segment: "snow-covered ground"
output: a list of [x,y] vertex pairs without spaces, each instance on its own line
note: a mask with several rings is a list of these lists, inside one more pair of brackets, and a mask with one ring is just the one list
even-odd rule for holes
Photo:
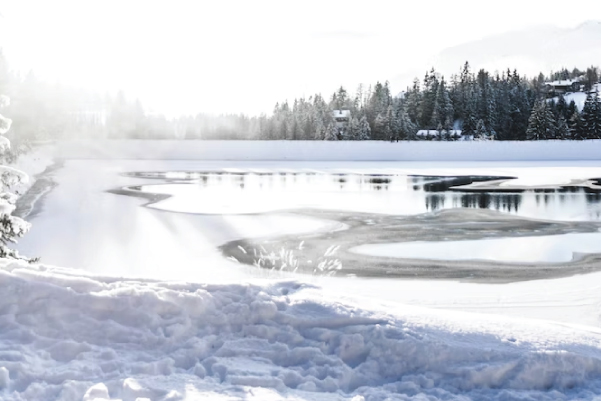
[[43,171],[54,162],[54,157],[56,150],[56,146],[53,144],[45,144],[36,146],[29,152],[23,155],[19,156],[15,163],[11,164],[10,166],[27,174],[29,178],[28,180],[18,184],[10,189],[15,193],[20,195],[27,191],[35,181],[35,177]]
[[426,309],[374,300],[342,303],[327,291],[299,281],[259,281],[219,285],[113,279],[81,274],[72,270],[5,262],[0,267],[0,324],[0,398],[5,401],[20,400],[266,400],[593,400],[601,393],[601,331],[586,327]]
[[[572,93],[567,93],[564,97],[568,105],[572,101],[574,101],[579,111],[583,110],[588,94],[584,92],[570,92]],[[596,91],[601,93],[601,84],[596,84],[592,87],[591,91]],[[559,97],[552,98],[557,102]]]
[[445,241],[438,242],[430,241],[378,244],[367,244],[356,247],[351,251],[361,254],[403,258],[411,258],[418,259],[427,254],[430,259],[441,260],[480,260],[501,261],[515,263],[534,263],[543,262],[554,263],[572,261],[577,254],[596,253],[601,253],[601,236],[597,233],[571,234],[508,238],[487,238],[479,240]]
[[[213,249],[221,242],[237,238],[338,228],[333,223],[283,214],[274,219],[263,216],[205,216],[174,213],[140,207],[142,200],[103,192],[120,186],[148,184],[148,180],[119,175],[129,171],[158,171],[302,168],[277,162],[124,161],[116,160],[69,160],[53,176],[58,185],[46,198],[34,220],[32,232],[20,244],[22,251],[38,250],[43,261],[80,269],[0,261],[0,400],[51,400],[293,400],[598,400],[601,393],[601,273],[504,285],[302,276],[279,274],[260,280],[256,270],[223,260]],[[575,162],[448,163],[309,163],[316,170],[404,171],[408,173],[511,175],[520,171],[521,185],[540,185],[601,172],[600,161]]]
[[571,160],[576,161],[601,159],[601,140],[577,141],[522,141],[518,142],[504,141],[416,141],[412,142],[404,141],[394,143],[382,141],[207,141],[147,140],[75,140],[62,142],[57,150],[57,157],[68,159],[114,159],[164,160],[269,161],[279,162],[284,161],[415,161],[420,162],[441,161],[550,161]]

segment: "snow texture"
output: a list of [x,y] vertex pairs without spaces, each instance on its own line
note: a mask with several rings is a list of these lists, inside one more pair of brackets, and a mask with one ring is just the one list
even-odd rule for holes
[[[0,399],[4,401],[39,400],[121,400],[125,401],[168,400],[356,400],[598,400],[601,393],[601,330],[591,327],[443,310],[430,310],[372,297],[369,293],[404,293],[390,298],[448,303],[449,292],[453,292],[452,303],[474,308],[507,309],[507,302],[499,304],[498,299],[514,301],[514,311],[548,296],[543,305],[555,315],[564,309],[592,300],[588,318],[598,314],[598,274],[496,287],[454,283],[371,281],[337,281],[329,288],[319,288],[303,281],[252,281],[242,284],[200,284],[100,277],[69,269],[1,260],[0,265]],[[61,151],[96,158],[163,157],[175,159],[232,156],[253,153],[249,142],[132,142],[63,147]],[[331,153],[325,160],[376,157],[381,150],[390,157],[404,148],[387,143],[362,143],[356,148],[339,143],[332,145],[269,142],[256,157],[280,158],[292,155],[310,160]],[[549,149],[548,157],[560,155],[559,148],[575,156],[575,143],[533,143],[525,155]],[[520,152],[524,144],[481,143],[479,148],[498,154]],[[588,141],[582,149],[593,148],[591,160],[598,160],[600,141]],[[456,157],[469,158],[475,148],[466,147]],[[441,164],[426,163],[433,170],[445,168]],[[370,298],[351,298],[362,291]],[[508,288],[519,296],[508,298]],[[424,151],[436,144],[427,142]],[[301,155],[292,151],[300,145]],[[546,182],[548,174],[538,177]],[[533,162],[540,168],[545,162]],[[560,172],[562,163],[554,163]],[[317,157],[309,152],[318,149]]]
[[76,140],[59,143],[56,156],[61,159],[114,159],[173,160],[209,160],[322,161],[521,161],[601,160],[601,140],[573,141],[522,141],[518,142],[504,141],[421,141],[412,142],[404,141],[393,143],[385,141],[208,141],[146,140]]
[[87,276],[65,269],[3,261],[0,267],[0,398],[5,401],[22,400],[124,400],[336,400],[593,400],[601,391],[601,332],[592,329],[446,311],[440,312],[397,304],[377,305],[365,300],[338,302],[321,289],[299,281],[259,281],[243,284],[194,284],[140,280],[121,280]]
[[1,115],[0,116],[0,135],[3,135],[7,133],[10,129],[12,122],[12,120]]
[[10,99],[8,96],[4,95],[0,95],[0,108],[6,107],[10,105]]

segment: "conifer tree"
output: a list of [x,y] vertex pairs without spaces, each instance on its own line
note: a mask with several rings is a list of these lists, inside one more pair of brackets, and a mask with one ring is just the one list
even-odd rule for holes
[[557,120],[557,126],[555,132],[556,135],[556,139],[560,139],[562,140],[569,139],[570,136],[569,129],[567,121],[563,115],[560,115],[558,119]]
[[420,116],[420,107],[422,95],[420,88],[420,84],[418,79],[415,79],[412,88],[407,92],[406,97],[406,111],[408,115],[412,122],[418,123]]
[[[9,248],[9,243],[15,243],[17,238],[22,237],[29,230],[30,224],[18,217],[11,215],[15,208],[16,196],[9,191],[10,187],[21,182],[26,182],[28,178],[26,174],[20,171],[7,166],[0,166],[1,174],[0,173],[2,190],[0,192],[0,258],[21,259],[26,259],[20,256],[16,250]],[[10,129],[12,121],[4,116],[0,115],[0,155],[8,152],[10,148],[10,141],[4,136]],[[0,94],[0,109],[9,105],[9,98]]]
[[353,117],[350,122],[347,131],[346,138],[344,139],[351,140],[359,140],[360,136],[360,127],[359,120],[355,117]]
[[482,140],[487,138],[488,133],[484,122],[483,119],[479,119],[477,123],[475,132],[474,137],[476,139]]
[[582,119],[582,136],[586,139],[601,139],[601,100],[598,93],[596,91],[589,94],[583,108],[581,117]]
[[575,110],[570,119],[568,123],[569,135],[570,139],[575,140],[580,140],[584,139],[583,137],[582,122],[581,116],[577,109]]
[[366,117],[364,116],[360,119],[359,124],[359,140],[370,140],[371,138],[371,129],[368,122]]
[[556,104],[556,119],[559,119],[559,117],[563,117],[566,121],[570,116],[568,108],[568,105],[563,95],[560,95]]
[[526,140],[538,140],[551,139],[555,137],[555,131],[556,123],[549,107],[545,100],[540,100],[535,105],[530,116],[526,133]]
[[331,123],[327,126],[325,135],[324,140],[330,141],[334,141],[339,139],[338,138],[339,131],[335,124],[336,123]]

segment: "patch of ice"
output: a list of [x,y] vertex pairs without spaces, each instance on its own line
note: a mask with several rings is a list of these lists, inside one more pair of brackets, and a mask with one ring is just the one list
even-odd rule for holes
[[446,260],[485,260],[505,262],[559,263],[572,261],[576,253],[601,253],[601,233],[571,233],[569,234],[525,237],[489,238],[477,240],[451,241],[418,241],[395,243],[373,244],[366,244],[355,247],[349,250],[358,254],[396,258]]

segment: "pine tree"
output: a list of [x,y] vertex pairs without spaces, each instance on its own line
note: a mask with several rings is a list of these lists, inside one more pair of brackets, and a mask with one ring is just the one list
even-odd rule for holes
[[338,139],[339,130],[336,126],[335,123],[331,123],[327,126],[325,135],[324,140],[331,141],[339,140]]
[[555,138],[555,131],[556,123],[546,101],[544,100],[540,100],[535,105],[531,113],[528,124],[528,127],[526,131],[526,140],[538,140],[551,139]]
[[[1,174],[2,191],[0,194],[0,258],[21,259],[26,259],[20,256],[16,250],[8,248],[9,243],[15,243],[17,238],[23,236],[29,229],[30,225],[26,222],[18,217],[11,215],[15,208],[16,196],[6,190],[12,186],[20,182],[25,182],[28,178],[26,174],[18,170],[5,166],[0,166]],[[4,136],[10,129],[12,122],[11,120],[0,115],[0,155],[8,152],[10,148],[10,141]],[[0,109],[9,105],[9,98],[0,94]]]
[[481,118],[477,123],[475,132],[474,137],[476,139],[482,140],[487,138],[488,133],[484,122]]
[[477,98],[472,90],[472,94],[467,99],[467,103],[465,109],[465,115],[463,120],[462,129],[462,135],[469,137],[471,136],[475,137],[477,129],[477,125],[478,121],[477,116]]
[[436,96],[438,91],[439,83],[438,77],[433,67],[425,76],[424,81],[424,89],[420,107],[420,125],[428,129],[437,127],[436,126],[432,126],[433,116],[435,110]]
[[312,139],[319,140],[325,140],[326,128],[324,125],[322,119],[318,120],[315,126],[314,138]]
[[579,112],[575,102],[574,100],[570,100],[572,101],[568,104],[565,116],[567,121],[568,120],[571,119],[571,118],[574,114]]
[[350,122],[349,125],[345,139],[350,140],[359,140],[360,134],[360,127],[359,120],[355,117],[353,117]]
[[359,122],[359,140],[370,140],[371,138],[371,129],[368,122],[366,117],[364,115]]
[[570,139],[575,140],[581,140],[585,138],[583,138],[582,119],[580,113],[576,109],[570,119],[568,124],[569,130],[569,135]]
[[390,124],[390,119],[387,112],[383,113],[378,113],[375,119],[374,123],[374,127],[372,135],[372,139],[377,140],[390,140],[391,135]]
[[458,138],[455,136],[452,118],[453,117],[449,115],[446,120],[444,126],[443,124],[443,129],[445,133],[445,137],[444,139],[448,141],[456,140]]
[[569,129],[567,121],[563,115],[560,115],[558,119],[557,120],[557,126],[555,131],[556,135],[556,139],[560,139],[562,140],[569,139],[570,135]]
[[438,126],[439,124],[444,126],[449,118],[453,118],[454,111],[452,102],[448,91],[446,87],[446,83],[443,76],[438,86],[435,103],[434,110],[432,117],[431,126]]
[[406,110],[406,106],[403,102],[399,102],[395,115],[393,130],[394,130],[394,135],[400,140],[414,140],[417,129],[415,125],[411,120]]
[[420,90],[420,84],[418,79],[415,79],[412,88],[407,92],[406,97],[406,111],[409,117],[413,123],[418,123],[420,114],[420,105],[422,97],[422,94]]
[[585,139],[601,139],[601,100],[598,93],[596,91],[589,94],[583,108],[582,115],[582,134]]
[[568,108],[568,105],[563,95],[560,95],[556,104],[556,120],[563,116],[564,120],[567,120],[570,116]]

